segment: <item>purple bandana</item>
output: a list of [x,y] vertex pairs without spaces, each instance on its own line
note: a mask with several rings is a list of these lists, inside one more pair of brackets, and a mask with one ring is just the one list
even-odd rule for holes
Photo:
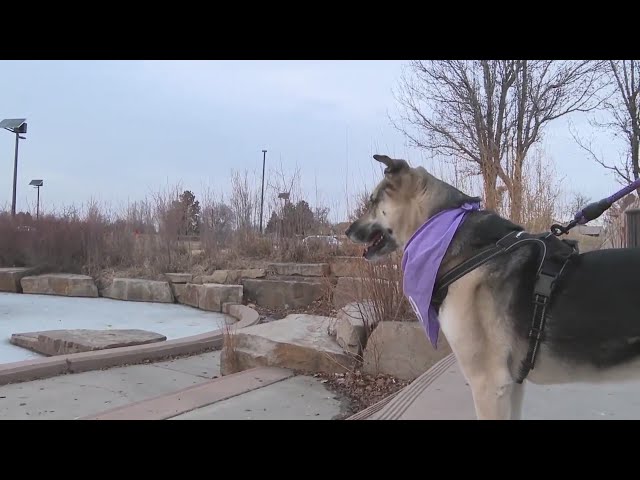
[[444,211],[435,215],[422,225],[407,242],[402,259],[403,277],[403,290],[411,305],[424,327],[428,337],[434,348],[437,348],[439,325],[437,310],[431,305],[431,301],[437,273],[442,260],[455,233],[469,211],[479,209],[480,205],[476,203],[466,203],[461,207]]

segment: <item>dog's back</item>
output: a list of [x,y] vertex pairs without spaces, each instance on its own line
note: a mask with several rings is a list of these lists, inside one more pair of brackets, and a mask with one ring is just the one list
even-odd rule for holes
[[570,264],[560,280],[555,294],[545,334],[545,343],[554,354],[571,362],[587,363],[600,368],[612,367],[640,355],[640,293],[638,278],[640,274],[640,248],[624,248],[593,251],[578,255]]

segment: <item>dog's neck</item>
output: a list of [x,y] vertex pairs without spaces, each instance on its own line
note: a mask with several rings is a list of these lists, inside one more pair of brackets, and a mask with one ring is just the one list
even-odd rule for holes
[[398,236],[399,243],[404,247],[408,241],[423,224],[437,214],[445,210],[459,207],[466,203],[479,202],[479,198],[467,195],[451,185],[437,178],[425,171],[422,178],[423,186],[421,193],[415,200],[414,208],[408,209],[405,223],[407,226]]
[[[511,231],[520,231],[524,228],[492,212],[486,211],[470,211],[453,238],[449,247],[440,265],[439,275],[455,267],[484,248],[494,243]],[[480,198],[467,195],[451,185],[425,172],[424,178],[425,186],[420,196],[416,198],[415,208],[409,209],[409,216],[407,222],[408,227],[403,234],[402,251],[408,241],[422,225],[434,216],[442,211],[459,207],[467,203],[479,202]]]

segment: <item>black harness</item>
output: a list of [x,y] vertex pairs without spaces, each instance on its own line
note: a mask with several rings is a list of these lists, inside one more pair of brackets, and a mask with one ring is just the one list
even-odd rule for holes
[[[559,239],[551,233],[539,235],[534,235],[521,231],[513,231],[497,241],[495,245],[487,248],[445,273],[437,280],[432,297],[432,303],[436,309],[439,309],[447,294],[449,285],[499,255],[505,254],[525,245],[536,245],[539,250],[539,260],[533,294],[534,311],[531,325],[528,336],[529,346],[527,355],[522,365],[516,383],[522,383],[534,366],[540,343],[544,337],[544,328],[556,282],[564,270],[567,264],[578,252],[577,245],[569,241]],[[560,242],[553,246],[550,242]]]

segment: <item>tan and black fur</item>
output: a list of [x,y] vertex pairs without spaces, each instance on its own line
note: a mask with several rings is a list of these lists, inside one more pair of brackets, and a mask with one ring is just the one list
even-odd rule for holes
[[[535,367],[525,381],[546,384],[573,382],[595,382],[640,378],[640,297],[636,279],[640,271],[640,249],[610,249],[579,254],[566,269],[556,289]],[[527,337],[533,314],[532,294],[538,262],[537,251],[534,246],[526,246],[497,257],[451,284],[439,313],[441,327],[471,388],[477,419],[520,419],[524,385],[515,382],[528,346]],[[369,245],[364,257],[372,261],[403,248],[416,230],[433,215],[445,209],[456,207],[475,199],[430,174],[423,167],[411,168],[407,162],[375,154],[374,159],[386,165],[384,178],[373,191],[367,212],[350,226],[346,233],[352,241]],[[455,235],[440,268],[440,275],[513,231],[521,231],[522,227],[490,211],[481,210],[469,214]]]

